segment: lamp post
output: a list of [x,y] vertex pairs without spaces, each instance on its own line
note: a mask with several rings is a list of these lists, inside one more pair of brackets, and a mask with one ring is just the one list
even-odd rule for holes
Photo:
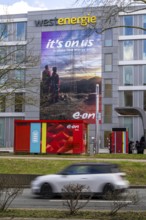
[[96,148],[96,152],[99,153],[99,116],[100,118],[99,109],[99,84],[96,84],[96,117],[95,132],[95,138]]

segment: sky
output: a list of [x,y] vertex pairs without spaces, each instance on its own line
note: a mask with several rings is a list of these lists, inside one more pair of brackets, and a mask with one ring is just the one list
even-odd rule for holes
[[[78,4],[75,4],[76,0],[0,0],[0,15],[3,14],[15,14],[26,13],[29,11],[46,10],[58,9],[69,8],[74,8],[82,6]],[[82,2],[81,0],[79,1]]]

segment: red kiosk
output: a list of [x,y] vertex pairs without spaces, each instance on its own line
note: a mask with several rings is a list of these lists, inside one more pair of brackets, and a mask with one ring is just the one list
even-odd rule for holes
[[128,131],[126,131],[126,128],[114,128],[113,127],[112,132],[110,136],[110,153],[128,153]]
[[17,153],[28,153],[61,154],[81,154],[86,152],[87,150],[87,124],[82,120],[15,120],[15,127],[14,148],[14,152]]

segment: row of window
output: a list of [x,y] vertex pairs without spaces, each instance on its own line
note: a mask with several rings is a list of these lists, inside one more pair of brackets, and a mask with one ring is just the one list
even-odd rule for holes
[[[135,30],[137,29],[132,27],[136,26],[135,27],[137,26],[138,28],[139,25],[134,24],[134,16],[130,15],[126,16],[123,16],[123,35],[133,35],[135,34],[134,31]],[[104,46],[112,46],[113,36],[112,29],[109,29],[105,31],[104,42]],[[142,25],[143,31],[141,28],[141,34],[146,34],[146,15],[142,15],[141,17],[142,21]]]
[[0,23],[0,40],[7,41],[22,41],[26,40],[26,31],[27,23],[25,22],[17,22],[15,23]]
[[[17,112],[23,112],[24,110],[24,94],[22,93],[15,93],[14,107],[14,111]],[[7,103],[12,101],[12,99],[11,101],[12,97],[9,101],[8,98],[4,93],[3,96],[1,94],[0,103],[0,112],[5,112],[7,107],[9,107],[9,103]]]
[[25,84],[25,70],[23,69],[17,69],[15,70],[10,72],[9,70],[8,73],[4,73],[4,75],[0,77],[0,87],[4,85],[7,85],[7,87],[9,83],[10,86],[13,86],[13,88],[24,88]]
[[[134,70],[133,66],[123,66],[123,85],[126,86],[130,86],[134,85]],[[112,79],[107,78],[109,79],[104,79],[104,85],[105,85],[104,90],[105,94],[104,92],[104,97],[112,97]],[[138,74],[137,76],[137,80],[135,85],[142,85],[146,85],[146,65],[143,65],[142,67],[142,71],[141,75],[142,83],[140,83],[138,84]]]
[[[112,108],[112,104],[108,104],[104,105],[104,123],[112,123],[112,112],[113,112]],[[124,91],[124,107],[133,107],[133,91]],[[146,91],[143,91],[143,108],[145,112],[146,110]]]
[[[134,60],[134,41],[132,40],[127,40],[123,42],[123,59],[121,60],[127,61]],[[112,53],[105,53],[104,56],[104,70],[105,72],[109,72],[112,71],[113,61],[113,57]],[[139,50],[139,56],[141,56],[140,59],[146,60],[146,40],[142,40],[143,44],[143,48],[141,54]]]
[[0,47],[0,66],[3,65],[8,65],[15,64],[16,62],[17,66],[23,63],[25,63],[26,51],[26,47],[22,45],[20,47],[20,45],[18,46]]
[[[123,16],[123,25],[126,26],[128,26],[124,28],[124,33],[122,34],[127,35],[132,35],[134,34],[134,30],[136,30],[130,26],[134,26],[132,27],[136,26],[140,26],[135,24],[134,23],[134,16],[130,15],[126,16]],[[146,29],[146,15],[142,15],[141,17],[142,21],[142,28],[145,29],[144,31],[143,29],[142,31],[143,33],[141,34],[146,34],[146,30],[145,27]]]

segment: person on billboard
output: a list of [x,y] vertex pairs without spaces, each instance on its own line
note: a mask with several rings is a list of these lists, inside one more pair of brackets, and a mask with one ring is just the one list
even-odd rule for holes
[[53,67],[52,69],[51,84],[50,88],[51,96],[51,103],[55,103],[58,102],[59,96],[59,75],[57,73],[57,67]]
[[51,73],[49,69],[48,65],[46,65],[45,68],[42,73],[42,91],[43,95],[48,95],[50,90],[51,75]]

